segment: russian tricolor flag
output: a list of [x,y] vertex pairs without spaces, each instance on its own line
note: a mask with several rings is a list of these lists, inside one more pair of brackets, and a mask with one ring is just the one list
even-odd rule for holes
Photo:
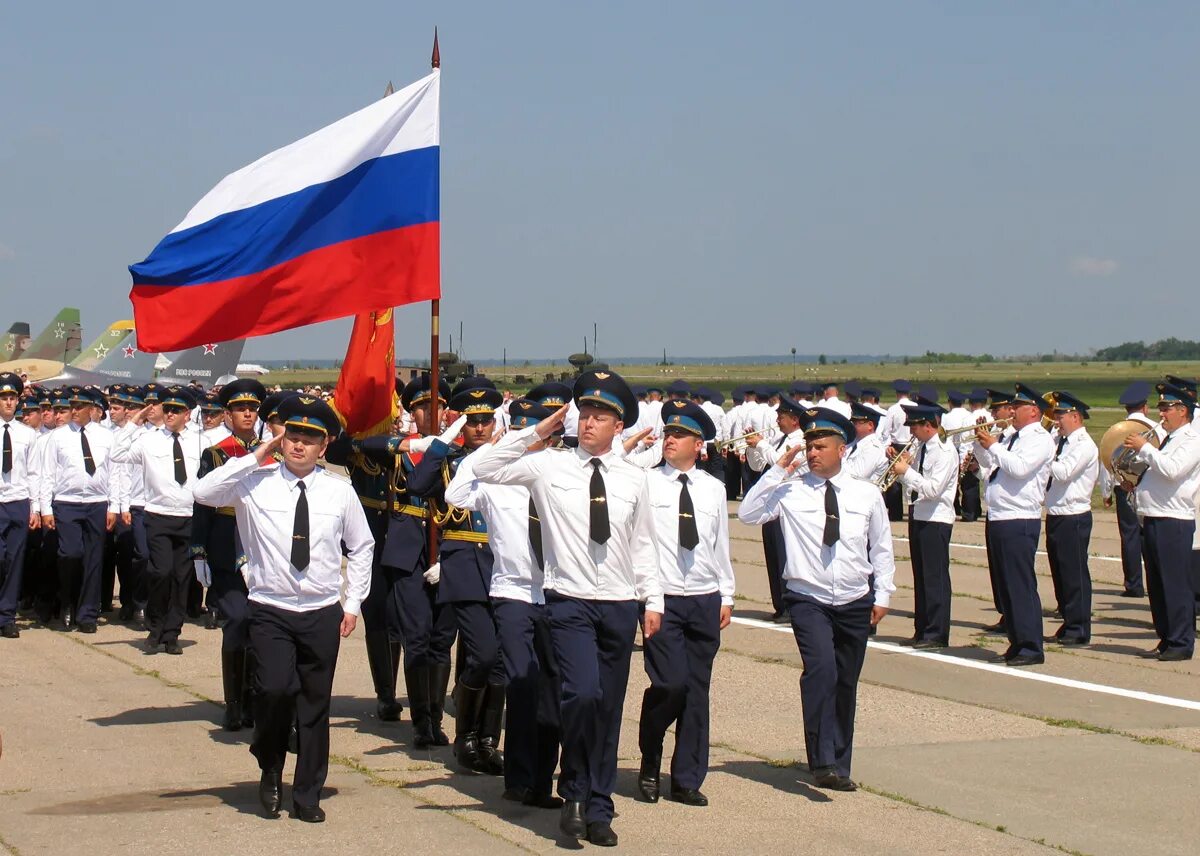
[[205,343],[257,336],[363,312],[440,297],[439,234],[439,69],[429,76],[226,177],[200,201],[143,262],[131,266],[133,306],[139,349],[149,352],[179,350]]

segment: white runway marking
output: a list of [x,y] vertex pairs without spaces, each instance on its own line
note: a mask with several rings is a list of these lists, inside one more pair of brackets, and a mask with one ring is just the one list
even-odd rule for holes
[[[1200,711],[1200,702],[1072,679],[977,661],[955,656],[925,651],[920,651],[886,642],[869,641],[868,646],[888,653],[899,654],[961,667],[991,672],[1011,677],[1035,681],[1091,692],[1115,696],[1194,711]],[[731,621],[745,626],[791,634],[791,627],[755,619],[733,617]]]
[[[986,547],[982,545],[968,544],[955,542],[951,542],[950,546],[960,548],[986,551]],[[1099,555],[1088,555],[1089,561],[1094,560],[1116,562],[1120,562],[1121,558]],[[893,541],[897,541],[910,542],[907,538],[893,535]],[[1037,555],[1042,556],[1047,556],[1046,551],[1037,551]]]

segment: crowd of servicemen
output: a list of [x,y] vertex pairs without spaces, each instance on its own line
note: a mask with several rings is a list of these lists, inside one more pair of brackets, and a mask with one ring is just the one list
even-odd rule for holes
[[[391,434],[354,440],[319,390],[269,392],[255,379],[238,380],[206,393],[191,386],[27,387],[18,376],[0,374],[0,636],[17,639],[22,613],[36,625],[93,634],[103,613],[146,629],[145,653],[181,654],[180,633],[189,615],[221,629],[225,729],[252,727],[264,812],[279,814],[285,754],[297,753],[291,814],[317,822],[328,761],[329,702],[339,642],[362,619],[379,720],[397,721],[401,665],[416,748],[449,746],[463,770],[503,777],[503,799],[559,811],[563,834],[607,847],[618,841],[612,825],[618,737],[632,651],[640,628],[648,686],[641,703],[636,799],[657,803],[666,731],[675,726],[668,796],[684,805],[705,806],[712,665],[735,602],[726,503],[740,498],[739,519],[760,525],[775,620],[790,622],[805,666],[801,684],[807,759],[816,785],[849,792],[856,688],[869,636],[886,613],[894,587],[891,522],[906,519],[915,590],[913,647],[938,649],[950,644],[950,537],[955,520],[984,522],[990,577],[1008,666],[1043,663],[1042,611],[1033,568],[1043,522],[1060,626],[1050,640],[1069,646],[1091,642],[1091,583],[1088,562],[1094,488],[1118,508],[1127,597],[1149,596],[1159,660],[1189,659],[1194,647],[1200,440],[1194,429],[1196,385],[1180,378],[1131,385],[1120,398],[1130,417],[1147,425],[1122,445],[1141,466],[1136,481],[1111,477],[1084,425],[1090,407],[1066,390],[1043,395],[1025,385],[948,394],[948,410],[933,389],[894,381],[895,403],[885,409],[878,390],[849,383],[736,388],[728,411],[719,392],[678,381],[664,388],[632,387],[612,371],[588,371],[569,385],[547,382],[515,398],[481,376],[434,388],[427,375],[396,383],[401,413]],[[448,693],[454,702],[453,742],[443,721]]]

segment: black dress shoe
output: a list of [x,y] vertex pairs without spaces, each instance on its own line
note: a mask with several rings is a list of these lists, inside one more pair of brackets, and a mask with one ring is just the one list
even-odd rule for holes
[[118,612],[118,620],[122,622],[127,622],[134,616],[134,607],[131,605],[122,605]]
[[94,622],[81,622],[76,626],[79,632],[87,634],[95,634],[97,631],[97,624]]
[[1003,618],[991,625],[985,626],[984,631],[991,633],[1007,633],[1006,624]]
[[637,792],[634,796],[640,801],[650,803],[657,803],[660,798],[660,777],[661,753],[643,754],[637,781]]
[[20,634],[19,630],[13,622],[0,627],[0,637],[14,639],[19,638]]
[[948,647],[948,642],[936,639],[921,639],[912,643],[913,650],[929,650],[942,649]]
[[821,768],[814,772],[815,783],[818,787],[843,792],[853,792],[857,790],[857,786],[849,777],[839,775],[831,768]]
[[671,787],[671,801],[691,806],[707,806],[709,803],[708,799],[699,789],[681,788]]
[[402,705],[395,699],[377,699],[377,718],[381,721],[392,722],[399,721],[403,709]]
[[1121,592],[1120,596],[1126,598],[1144,598],[1146,594],[1142,591],[1137,591],[1125,590]]
[[1192,652],[1185,649],[1173,648],[1167,648],[1159,653],[1156,658],[1160,661],[1169,662],[1184,661],[1191,660],[1193,656]]
[[165,644],[165,652],[170,655],[182,655],[183,650],[177,641],[170,641]]
[[1082,637],[1066,636],[1062,636],[1054,640],[1058,645],[1065,647],[1076,647],[1086,645],[1090,643],[1090,639]]
[[258,792],[261,806],[269,817],[278,817],[282,801],[282,770],[275,771],[262,771]]
[[502,794],[502,799],[514,802],[524,803],[526,799],[530,797],[532,793],[531,789],[522,787],[506,788]]
[[1010,667],[1020,667],[1043,664],[1045,661],[1044,655],[1040,654],[1034,655],[1017,655],[1007,659],[1005,664]]
[[326,818],[325,812],[318,806],[314,806],[310,807],[298,805],[294,805],[291,813],[291,817],[307,823],[323,823]]
[[588,836],[588,827],[584,816],[585,807],[584,801],[566,801],[562,807],[560,818],[560,829],[566,835],[577,840],[581,840]]
[[618,843],[618,837],[609,823],[602,822],[588,823],[586,839],[592,844],[596,846],[609,847],[615,847]]
[[561,808],[564,804],[564,800],[547,792],[545,793],[540,793],[529,791],[528,796],[521,802],[527,806],[544,809],[551,809],[556,810]]

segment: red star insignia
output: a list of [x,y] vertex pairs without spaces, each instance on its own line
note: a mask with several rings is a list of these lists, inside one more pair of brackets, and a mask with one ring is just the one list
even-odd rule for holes
[[132,358],[137,354],[137,350],[134,346],[128,345],[123,347],[124,358]]
[[204,344],[203,346],[204,350],[203,355],[215,355],[215,351],[218,346],[217,344]]

